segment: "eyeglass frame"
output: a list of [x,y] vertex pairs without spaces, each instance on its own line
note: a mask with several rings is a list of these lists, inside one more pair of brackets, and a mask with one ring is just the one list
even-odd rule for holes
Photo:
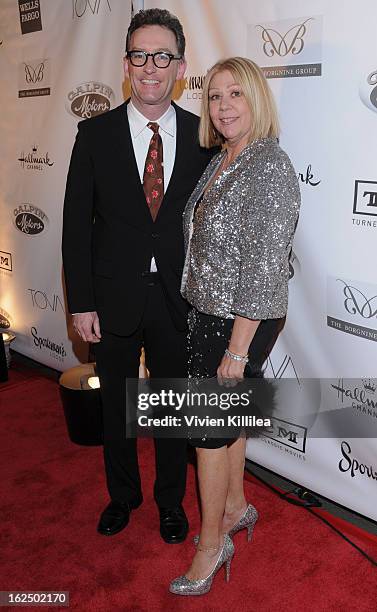
[[[184,56],[180,55],[175,55],[165,51],[159,51],[152,53],[148,53],[142,50],[132,50],[126,52],[126,56],[134,67],[141,67],[145,66],[148,60],[148,57],[152,57],[153,64],[157,68],[164,69],[170,66],[172,60],[182,60]],[[157,65],[155,61],[155,55],[163,54],[169,57],[169,62],[166,66],[162,67]],[[132,53],[139,53],[144,55],[145,59],[144,63],[139,65],[133,64],[132,59]]]

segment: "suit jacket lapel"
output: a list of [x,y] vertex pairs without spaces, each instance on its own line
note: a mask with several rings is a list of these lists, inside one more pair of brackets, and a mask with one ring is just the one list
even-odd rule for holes
[[117,157],[121,167],[124,169],[124,187],[123,191],[129,203],[133,208],[133,213],[142,221],[153,222],[145,197],[144,191],[140,179],[135,156],[127,114],[128,101],[119,107],[118,119],[114,124],[114,132],[112,136],[113,140],[114,152]]

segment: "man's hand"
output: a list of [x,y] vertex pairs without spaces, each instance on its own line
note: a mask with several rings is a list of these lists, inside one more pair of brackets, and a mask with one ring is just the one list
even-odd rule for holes
[[73,321],[73,327],[83,341],[92,343],[96,343],[100,342],[101,337],[99,320],[97,312],[88,312],[84,313],[80,313],[72,315]]

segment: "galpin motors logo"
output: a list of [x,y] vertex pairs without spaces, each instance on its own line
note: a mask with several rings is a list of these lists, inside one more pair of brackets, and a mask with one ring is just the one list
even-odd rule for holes
[[68,93],[67,100],[67,110],[73,115],[82,119],[90,118],[104,113],[110,110],[114,101],[114,92],[110,87],[102,83],[94,81],[90,81],[81,84]]
[[72,0],[73,18],[80,18],[87,14],[99,14],[101,6],[107,11],[111,12],[111,6],[109,0]]
[[10,328],[12,323],[12,319],[8,312],[0,307],[0,328],[3,329],[8,329]]
[[22,34],[25,34],[37,31],[42,30],[41,14],[40,9],[40,0],[18,0],[20,17],[20,22]]
[[329,277],[327,285],[328,309],[330,314],[327,317],[327,325],[333,329],[354,335],[368,340],[377,341],[377,287],[366,283]]
[[51,91],[50,84],[50,59],[38,59],[26,62],[22,62],[19,66],[19,90],[18,94],[19,98],[50,95]]
[[12,264],[12,257],[11,253],[2,251],[0,251],[0,269],[4,270],[8,272],[12,272],[13,269]]
[[63,342],[57,343],[51,340],[47,337],[40,336],[36,327],[31,327],[31,333],[33,337],[34,345],[41,350],[46,350],[51,354],[49,355],[58,361],[63,362],[65,357],[68,356]]
[[24,203],[13,210],[13,219],[15,227],[21,232],[29,236],[34,236],[39,234],[48,229],[49,221],[47,215],[39,208],[29,203]]
[[356,180],[355,182],[353,208],[353,217],[352,219],[353,225],[364,228],[377,227],[377,181],[368,181]]
[[363,77],[359,90],[360,97],[363,103],[372,111],[377,112],[377,68],[376,68]]
[[21,165],[22,169],[31,170],[41,171],[45,168],[50,167],[54,165],[54,161],[51,160],[48,152],[42,153],[38,152],[38,148],[37,145],[33,145],[30,151],[26,152],[22,151],[20,156],[18,159]]
[[289,19],[273,22],[255,24],[248,26],[248,55],[260,65],[266,77],[273,78],[321,76],[322,16],[312,16],[296,20]]

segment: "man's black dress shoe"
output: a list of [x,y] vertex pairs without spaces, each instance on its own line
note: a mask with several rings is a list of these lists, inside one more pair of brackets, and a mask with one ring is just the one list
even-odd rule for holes
[[102,513],[98,524],[97,531],[103,535],[114,535],[118,533],[127,526],[132,508],[136,508],[139,504],[133,504],[126,502],[120,502],[112,500]]
[[182,506],[171,508],[159,508],[160,516],[160,532],[161,536],[166,543],[181,543],[186,539],[188,531],[188,521],[184,510]]

